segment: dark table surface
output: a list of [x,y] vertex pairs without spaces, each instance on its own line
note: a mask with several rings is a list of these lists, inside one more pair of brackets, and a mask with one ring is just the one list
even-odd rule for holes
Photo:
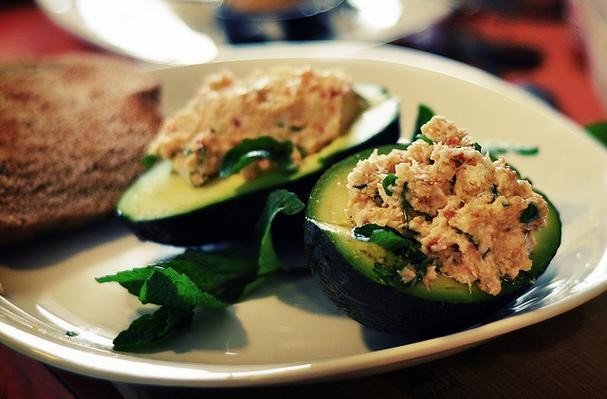
[[[448,397],[452,398],[523,397],[607,397],[607,294],[603,294],[591,301],[565,314],[500,337],[459,354],[425,364],[373,376],[315,384],[245,389],[190,389],[133,385],[101,380],[51,368],[0,345],[0,398],[111,398],[220,397],[308,398],[323,395],[335,397],[366,398]],[[584,49],[565,3],[554,1],[530,1],[524,10],[476,10],[472,12],[457,12],[430,31],[397,40],[396,44],[432,51],[481,67],[543,95],[568,117],[582,125],[607,119],[607,114],[601,106],[593,89],[585,60]],[[76,51],[91,52],[102,51],[57,28],[31,2],[5,1],[0,7],[0,59],[7,60],[25,56],[57,54]]]

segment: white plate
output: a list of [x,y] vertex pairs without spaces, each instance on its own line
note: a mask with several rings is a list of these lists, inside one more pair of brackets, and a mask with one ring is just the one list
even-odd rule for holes
[[[369,330],[339,314],[325,298],[311,278],[279,279],[263,287],[255,296],[209,321],[201,317],[190,332],[170,340],[158,352],[138,354],[112,352],[111,339],[143,310],[136,300],[117,285],[96,284],[94,277],[141,265],[175,249],[150,243],[141,243],[117,222],[103,224],[71,238],[40,242],[0,253],[0,278],[7,296],[0,299],[0,341],[32,357],[55,366],[98,377],[140,383],[194,386],[234,386],[285,383],[374,373],[442,357],[497,336],[565,312],[598,295],[607,288],[607,155],[604,149],[585,135],[580,128],[523,92],[481,71],[431,55],[387,47],[370,49],[337,59],[327,56],[302,60],[306,47],[264,47],[263,59],[259,59],[259,48],[237,51],[240,61],[168,69],[157,72],[164,83],[165,111],[180,107],[205,73],[227,66],[241,74],[260,67],[284,63],[341,66],[357,80],[380,83],[402,98],[403,127],[406,135],[412,127],[416,107],[421,101],[467,128],[480,140],[497,139],[541,147],[536,157],[511,157],[511,162],[532,178],[535,184],[553,200],[563,218],[563,243],[548,270],[530,293],[506,309],[493,321],[466,331],[421,342],[408,343],[402,338]],[[343,54],[340,43],[332,43],[330,49]],[[74,337],[65,336],[66,330],[79,333]]]
[[[36,0],[39,7],[57,24],[77,35],[100,46],[150,63],[171,64],[197,64],[214,59],[220,51],[219,46],[227,44],[221,25],[215,17],[214,0]],[[344,5],[330,14],[330,22],[335,34],[334,40],[360,40],[378,42],[387,42],[424,29],[449,14],[453,7],[453,0],[383,0],[377,3],[364,0],[348,0]],[[278,24],[268,23],[257,27],[268,36],[275,39],[281,39]]]

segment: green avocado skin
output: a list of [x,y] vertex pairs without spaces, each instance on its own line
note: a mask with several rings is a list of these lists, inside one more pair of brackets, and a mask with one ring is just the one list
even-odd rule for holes
[[[135,221],[117,211],[123,221],[140,239],[178,246],[191,246],[228,241],[247,240],[251,238],[254,231],[255,224],[261,213],[268,195],[274,189],[283,188],[293,192],[304,202],[308,197],[312,188],[326,167],[344,158],[365,148],[397,142],[400,137],[400,124],[398,114],[393,119],[387,123],[384,129],[367,140],[349,148],[344,148],[325,160],[325,168],[319,170],[294,180],[272,186],[261,190],[248,193],[183,214],[146,221]],[[295,241],[302,242],[303,228],[303,215],[297,215],[287,218],[278,218],[273,228],[279,241],[287,236],[289,241]]]
[[366,326],[378,330],[402,335],[413,340],[424,339],[447,334],[473,326],[481,322],[483,318],[495,312],[526,291],[531,287],[522,287],[505,295],[501,295],[488,301],[469,303],[456,303],[423,299],[404,293],[387,285],[380,284],[368,278],[353,268],[337,249],[326,233],[310,220],[306,220],[304,230],[307,263],[314,277],[318,280],[323,291],[335,305],[349,317]]

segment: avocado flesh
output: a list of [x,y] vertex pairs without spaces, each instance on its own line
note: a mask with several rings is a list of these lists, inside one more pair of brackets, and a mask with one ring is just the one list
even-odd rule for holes
[[353,123],[347,132],[336,139],[317,153],[307,156],[294,174],[285,175],[275,171],[269,171],[250,181],[245,180],[241,173],[224,178],[217,178],[201,187],[194,187],[187,180],[171,171],[170,161],[165,160],[157,163],[130,186],[118,203],[118,214],[140,238],[175,245],[196,245],[219,241],[249,238],[269,191],[279,187],[289,189],[305,199],[320,174],[332,163],[367,146],[394,143],[399,139],[399,102],[397,98],[389,96],[383,87],[371,84],[355,85],[356,92],[367,102],[367,107]]
[[[502,282],[502,292],[497,296],[491,296],[474,286],[470,287],[442,275],[430,282],[428,287],[421,283],[410,287],[396,287],[385,284],[372,270],[376,262],[387,264],[397,263],[393,254],[374,244],[357,240],[351,235],[352,227],[344,211],[348,196],[346,184],[347,175],[354,167],[357,161],[368,157],[371,151],[365,151],[348,158],[335,165],[324,174],[312,191],[306,212],[305,235],[308,264],[326,292],[342,310],[361,323],[382,330],[409,334],[415,336],[428,336],[439,332],[452,331],[478,321],[503,306],[528,289],[545,270],[560,245],[561,225],[558,213],[551,202],[544,196],[549,206],[549,213],[546,227],[535,233],[536,247],[531,256],[533,266],[529,272],[521,272],[515,280]],[[380,147],[380,153],[386,153],[396,146]]]

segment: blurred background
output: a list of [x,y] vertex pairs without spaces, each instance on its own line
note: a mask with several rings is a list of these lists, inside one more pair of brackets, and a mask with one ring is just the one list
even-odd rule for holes
[[[283,0],[15,0],[4,0],[0,5],[0,59],[78,51],[109,51],[152,64],[194,64],[221,58],[235,47],[250,44],[262,45],[279,41],[293,42],[338,40],[355,42],[359,46],[372,46],[387,43],[423,50],[474,65],[524,87],[580,123],[587,124],[605,118],[605,110],[596,99],[604,99],[607,92],[607,2],[600,0]],[[585,97],[583,108],[577,99]]]

